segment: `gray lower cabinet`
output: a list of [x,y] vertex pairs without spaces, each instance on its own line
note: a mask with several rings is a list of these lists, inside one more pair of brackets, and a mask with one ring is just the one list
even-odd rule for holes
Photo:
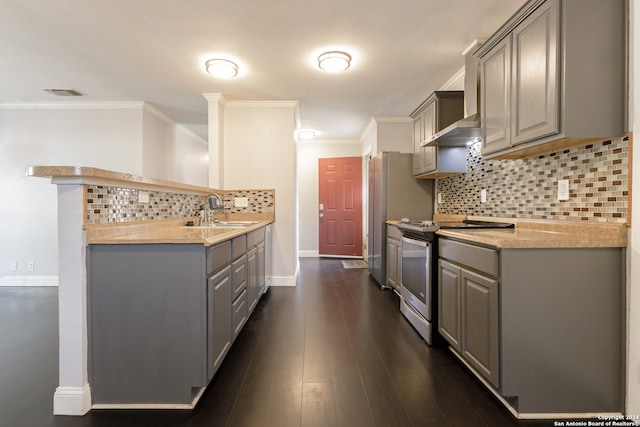
[[208,302],[207,306],[208,330],[208,380],[210,380],[219,367],[231,346],[233,336],[232,329],[232,307],[230,303],[232,292],[231,267],[227,264],[222,270],[209,277],[207,281],[207,298]]
[[247,236],[243,235],[233,239],[232,244],[232,255],[233,259],[231,268],[232,270],[232,285],[233,289],[232,302],[232,311],[233,341],[238,336],[248,317],[247,302],[247,263],[246,256]]
[[[483,271],[473,272],[465,265],[474,261],[468,257],[477,257],[476,247],[455,242],[444,241],[441,251],[459,265],[439,259],[438,288],[439,300],[438,321],[440,334],[450,343],[453,348],[487,380],[495,386],[499,386],[499,361],[498,306],[499,300],[497,280]],[[477,248],[480,251],[490,251],[494,254],[483,252],[484,256],[497,256],[495,252],[485,248]]]
[[623,410],[624,310],[624,292],[625,253],[623,248],[493,248],[453,239],[441,237],[439,241],[438,310],[439,333],[450,345],[455,354],[496,394],[522,417],[528,414],[556,414],[617,413]]
[[88,274],[87,294],[89,339],[88,346],[88,368],[93,404],[190,404],[195,397],[196,391],[206,386],[210,377],[209,349],[212,349],[214,334],[209,333],[210,312],[216,303],[214,291],[208,287],[206,250],[202,244],[174,245],[170,244],[89,245],[87,250]]
[[250,314],[254,309],[257,304],[259,295],[258,294],[257,260],[257,248],[254,247],[247,252],[246,256],[247,262],[247,292],[248,310]]
[[439,262],[438,279],[438,329],[440,334],[451,346],[455,350],[460,353],[461,351],[461,315],[460,311],[461,301],[461,268],[440,258]]
[[247,234],[247,245],[248,249],[246,257],[247,259],[247,298],[248,312],[252,313],[264,291],[265,279],[265,250],[264,246],[265,232],[265,228],[253,231]]
[[486,276],[462,269],[461,273],[462,297],[461,314],[462,318],[461,352],[464,358],[490,382],[495,386],[499,384],[499,372],[498,299],[498,282]]
[[398,228],[392,225],[387,225],[387,237],[386,284],[394,289],[400,291],[401,275],[402,268],[401,267],[402,260],[401,247],[401,234]]
[[263,292],[265,280],[265,229],[261,228],[208,248],[201,244],[119,244],[89,245],[87,249],[87,283],[89,376],[93,404],[98,405],[190,405],[215,374]]

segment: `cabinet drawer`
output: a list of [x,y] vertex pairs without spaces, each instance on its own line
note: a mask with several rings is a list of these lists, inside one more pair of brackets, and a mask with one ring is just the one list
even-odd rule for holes
[[447,239],[439,239],[439,257],[450,260],[466,266],[494,277],[498,277],[499,273],[499,256],[497,250],[491,249]]
[[233,298],[235,299],[246,287],[246,257],[241,258],[232,263],[233,291]]
[[265,228],[263,227],[261,228],[247,233],[247,248],[250,248],[259,244],[259,243],[264,241],[265,233]]
[[389,224],[387,226],[387,235],[389,238],[393,238],[401,241],[402,235],[400,231],[396,226]]
[[231,241],[226,241],[210,248],[207,251],[207,274],[211,274],[230,262],[231,260]]
[[232,255],[231,259],[235,260],[239,257],[245,254],[247,249],[247,235],[242,235],[232,239]]
[[247,318],[247,293],[245,289],[235,300],[232,305],[233,321],[234,338],[238,335],[245,323]]

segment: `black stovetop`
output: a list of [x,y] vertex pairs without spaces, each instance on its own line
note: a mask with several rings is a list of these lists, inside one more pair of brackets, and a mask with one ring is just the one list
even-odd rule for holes
[[405,236],[410,236],[419,237],[423,239],[434,240],[434,235],[437,230],[442,229],[464,229],[513,228],[515,224],[511,223],[473,220],[467,220],[455,222],[436,222],[425,220],[412,220],[408,221],[402,221],[396,225]]

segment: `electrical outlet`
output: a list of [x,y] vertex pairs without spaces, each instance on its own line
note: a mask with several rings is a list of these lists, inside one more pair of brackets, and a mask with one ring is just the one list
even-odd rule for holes
[[485,189],[481,189],[481,203],[486,203],[487,201],[487,190]]
[[29,271],[33,271],[34,269],[34,261],[29,261],[27,264],[27,268]]
[[563,180],[558,180],[558,188],[557,199],[560,201],[564,201],[569,200],[570,196],[569,195],[569,180],[567,179],[561,179]]
[[437,202],[438,204],[442,203],[442,193],[438,193],[437,196]]
[[18,265],[17,261],[12,261],[11,266],[11,270],[16,271],[18,269]]
[[149,203],[149,193],[145,191],[138,191],[138,202],[141,203]]
[[235,207],[248,207],[248,198],[246,197],[237,197],[234,199],[234,203]]

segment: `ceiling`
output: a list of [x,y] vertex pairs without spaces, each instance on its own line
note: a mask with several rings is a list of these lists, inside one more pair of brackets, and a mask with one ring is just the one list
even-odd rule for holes
[[[302,128],[317,130],[318,139],[359,138],[373,116],[407,116],[433,91],[438,89],[463,67],[462,51],[475,39],[488,37],[523,4],[524,0],[230,0],[1,0],[0,8],[0,103],[145,101],[201,136],[207,139],[207,103],[202,93],[221,93],[228,99],[255,100],[298,100]],[[348,51],[353,57],[352,67],[342,74],[329,74],[316,69],[314,62],[320,52],[337,49]],[[204,61],[218,54],[238,60],[241,75],[232,80],[216,80],[204,71]],[[60,97],[44,92],[49,88],[72,88],[87,95],[79,98]]]

